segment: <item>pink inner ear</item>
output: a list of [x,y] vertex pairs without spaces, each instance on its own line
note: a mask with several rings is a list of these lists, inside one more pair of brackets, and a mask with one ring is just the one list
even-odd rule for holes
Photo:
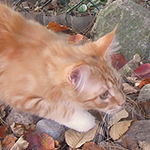
[[77,85],[78,81],[79,83],[80,77],[80,70],[78,69],[76,69],[72,71],[69,78],[70,82],[74,85]]

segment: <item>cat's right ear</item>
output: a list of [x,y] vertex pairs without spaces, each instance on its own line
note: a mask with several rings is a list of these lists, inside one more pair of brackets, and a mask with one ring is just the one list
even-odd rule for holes
[[97,41],[93,42],[98,48],[97,55],[102,56],[100,57],[105,58],[106,55],[110,55],[110,54],[114,53],[114,49],[113,52],[111,48],[109,48],[111,44],[114,39],[114,36],[118,26],[117,24],[113,31],[98,39]]
[[76,87],[74,88],[78,88],[81,89],[84,84],[85,86],[85,84],[88,80],[90,73],[90,71],[87,65],[80,65],[74,68],[73,69],[70,74],[69,76],[69,80],[71,83],[72,84]]

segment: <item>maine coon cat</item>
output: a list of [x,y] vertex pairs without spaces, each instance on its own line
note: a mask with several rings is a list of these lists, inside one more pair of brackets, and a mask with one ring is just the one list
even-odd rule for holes
[[111,65],[111,56],[112,52],[110,46],[114,36],[116,28],[111,32],[95,42],[90,42],[83,45],[74,46],[67,43],[67,41],[62,40],[57,34],[52,31],[47,29],[38,23],[24,18],[17,12],[14,11],[2,4],[0,4],[0,100],[4,101],[17,109],[35,114],[53,120],[70,128],[83,132],[87,131],[95,126],[95,118],[86,110],[94,109],[108,113],[112,113],[120,108],[124,104],[125,100],[121,87],[120,79],[115,69]]

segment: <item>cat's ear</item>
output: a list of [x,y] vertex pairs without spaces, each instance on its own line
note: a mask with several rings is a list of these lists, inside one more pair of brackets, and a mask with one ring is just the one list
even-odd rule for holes
[[85,84],[88,80],[90,72],[89,67],[86,65],[80,65],[75,67],[74,67],[69,76],[69,80],[75,87],[76,88],[80,88],[81,89],[84,84],[85,86]]
[[[113,31],[100,38],[96,41],[95,40],[94,45],[95,43],[98,49],[98,52],[101,57],[105,58],[106,55],[109,50],[109,48],[111,44],[114,39],[114,36],[118,26],[117,24]],[[114,51],[110,52],[110,53],[114,53],[112,52]]]

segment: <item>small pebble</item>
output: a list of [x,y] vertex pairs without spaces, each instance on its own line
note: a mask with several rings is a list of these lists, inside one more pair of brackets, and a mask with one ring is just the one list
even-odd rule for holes
[[51,136],[51,138],[52,136],[54,140],[58,140],[58,141],[62,140],[62,139],[64,136],[65,131],[65,127],[62,125],[61,125],[54,121],[49,119],[43,119],[41,120],[37,123],[36,128],[37,131],[45,133]]

